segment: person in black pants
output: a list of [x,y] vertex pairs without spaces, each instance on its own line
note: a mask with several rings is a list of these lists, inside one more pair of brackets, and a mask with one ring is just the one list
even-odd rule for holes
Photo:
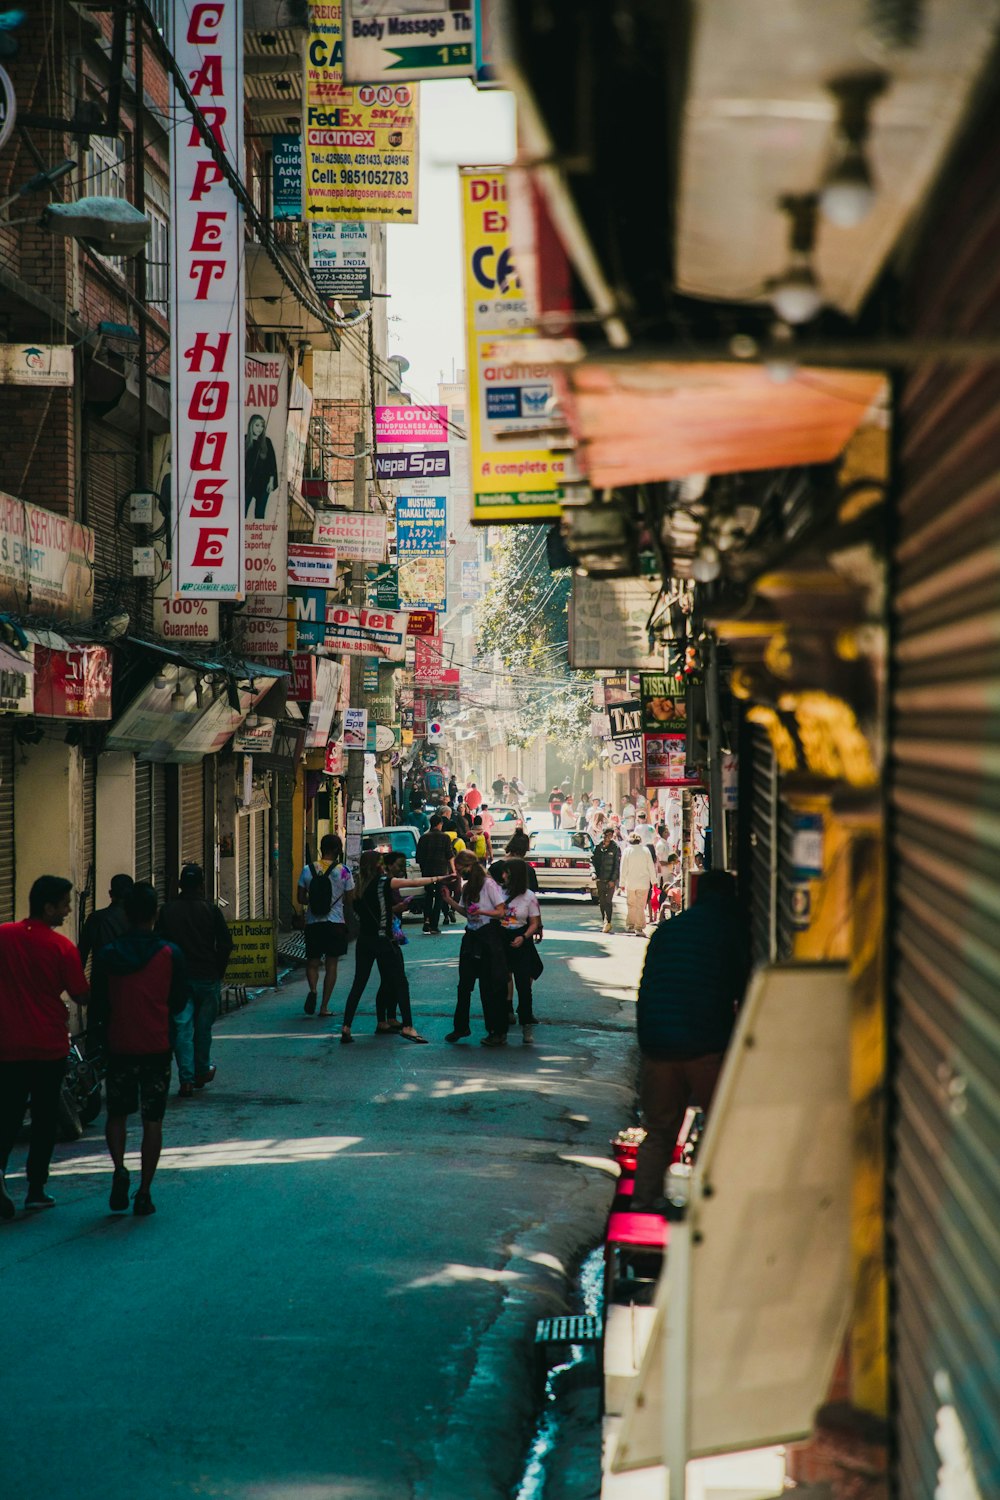
[[393,916],[406,905],[395,901],[396,892],[402,888],[435,885],[438,877],[408,879],[387,876],[380,851],[366,851],[360,858],[356,905],[359,927],[356,949],[355,977],[347,998],[340,1040],[343,1045],[353,1042],[351,1028],[358,1004],[371,974],[372,967],[377,965],[380,978],[379,997],[376,1002],[378,1032],[385,1034],[398,1031],[388,1018],[398,1006],[403,1023],[397,1034],[416,1043],[425,1043],[427,1039],[418,1034],[413,1025],[409,991],[400,944],[393,936]]
[[505,862],[504,880],[505,902],[503,933],[508,968],[517,991],[518,1009],[517,1018],[522,1030],[523,1044],[530,1045],[534,1042],[533,981],[540,976],[543,967],[536,948],[535,935],[541,931],[541,918],[538,897],[529,889],[528,868],[524,860],[515,858]]
[[451,841],[443,830],[444,819],[440,813],[431,817],[430,829],[418,842],[416,850],[416,860],[427,883],[433,886],[425,901],[425,916],[423,932],[440,936],[440,919],[443,905],[440,884],[432,878],[454,875],[454,851]]
[[451,1044],[470,1036],[470,1008],[472,995],[478,980],[487,1034],[481,1044],[494,1046],[503,1045],[507,1033],[506,967],[498,921],[504,914],[503,891],[473,856],[459,856],[466,877],[460,903],[445,890],[444,899],[448,905],[466,916],[467,923],[459,955],[458,990],[452,1030],[444,1039]]

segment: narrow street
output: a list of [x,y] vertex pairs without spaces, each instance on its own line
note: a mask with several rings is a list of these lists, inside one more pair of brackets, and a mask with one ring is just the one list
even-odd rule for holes
[[[535,1318],[560,1310],[566,1274],[600,1238],[611,1189],[609,1137],[632,1117],[634,989],[646,945],[620,934],[603,937],[590,902],[547,897],[536,1046],[523,1048],[516,1028],[506,1049],[489,1053],[472,1042],[448,1047],[461,925],[434,940],[411,925],[405,953],[417,1023],[431,1046],[374,1036],[373,983],[355,1022],[356,1046],[339,1046],[339,1015],[353,969],[353,951],[341,969],[330,1023],[303,1015],[301,977],[226,1016],[216,1027],[217,1080],[192,1101],[171,1100],[152,1220],[109,1215],[110,1171],[98,1122],[76,1146],[58,1148],[50,1187],[59,1203],[52,1213],[17,1218],[1,1235],[8,1384],[3,1423],[6,1500],[73,1495],[75,1500],[148,1500],[187,1495],[344,1500],[474,1500],[507,1495],[519,1474],[532,1416],[531,1343]],[[23,1146],[16,1148],[10,1189],[22,1197]]]

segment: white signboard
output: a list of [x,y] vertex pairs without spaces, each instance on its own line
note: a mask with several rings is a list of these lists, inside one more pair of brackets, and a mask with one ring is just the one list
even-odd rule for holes
[[[174,87],[170,115],[177,124],[171,138],[171,408],[174,490],[173,548],[175,593],[187,597],[234,599],[243,594],[244,457],[243,452],[244,300],[243,211],[236,197]],[[242,0],[216,0],[210,5],[181,0],[174,8],[174,55],[194,99],[230,163],[244,162],[243,120],[244,114]]]
[[215,642],[219,640],[219,606],[217,601],[208,599],[181,597],[174,594],[169,563],[164,562],[162,575],[155,587],[153,602],[153,630],[160,639],[182,642]]
[[312,393],[299,376],[295,375],[292,382],[289,404],[286,449],[286,469],[289,496],[301,501],[303,479],[313,401]]
[[71,345],[32,344],[0,344],[0,384],[64,387],[70,387],[74,384],[73,350]]
[[659,592],[659,582],[645,579],[604,579],[575,575],[569,615],[569,664],[576,669],[622,669],[664,671],[664,650],[657,645],[650,649],[647,624]]
[[0,607],[25,615],[35,615],[75,622],[92,620],[94,588],[94,529],[0,491]]
[[642,735],[636,735],[618,740],[608,740],[607,745],[609,752],[609,764],[615,769],[642,764],[643,756]]
[[288,582],[295,586],[333,589],[336,584],[337,551],[333,546],[322,544],[296,544],[288,549]]
[[377,656],[384,660],[403,661],[406,654],[408,614],[372,609],[353,610],[343,606],[329,606],[327,610],[327,628],[326,645],[329,650],[350,655]]
[[367,709],[349,708],[344,712],[343,741],[345,751],[357,750],[364,751],[367,739]]
[[386,558],[388,519],[383,513],[352,512],[327,512],[317,514],[314,525],[313,543],[333,545],[341,562],[380,562]]
[[245,584],[247,594],[284,595],[288,523],[285,460],[285,438],[288,421],[288,397],[286,359],[282,354],[247,354],[245,361],[243,424],[244,428]]
[[460,8],[451,0],[344,0],[344,78],[351,83],[369,83],[476,76],[475,22],[476,12],[471,5]]
[[308,224],[310,277],[320,294],[327,299],[342,298],[356,300],[370,300],[372,293],[371,264],[371,228],[367,223],[355,221],[335,222],[324,221]]
[[242,633],[242,649],[249,658],[277,663],[294,644],[294,631],[290,629],[287,612],[287,601],[284,596],[252,596],[238,616]]

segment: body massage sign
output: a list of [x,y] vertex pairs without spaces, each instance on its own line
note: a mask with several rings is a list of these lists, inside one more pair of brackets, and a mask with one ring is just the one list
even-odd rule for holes
[[[171,140],[171,418],[174,457],[173,580],[177,596],[234,599],[244,594],[243,516],[244,465],[243,436],[244,320],[241,314],[244,304],[243,211],[233,191],[174,86],[170,117],[180,123]],[[216,143],[231,164],[244,161],[243,25],[241,0],[215,0],[211,3],[181,3],[176,8],[174,48],[177,63]]]

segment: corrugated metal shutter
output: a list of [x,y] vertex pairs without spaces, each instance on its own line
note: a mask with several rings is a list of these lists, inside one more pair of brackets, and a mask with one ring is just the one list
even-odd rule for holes
[[136,443],[114,427],[90,418],[85,425],[82,473],[84,489],[84,521],[95,529],[95,564],[98,580],[124,578],[131,584],[131,532],[127,525],[120,522],[118,512],[122,501],[135,486],[136,460]]
[[97,756],[92,754],[84,754],[82,766],[82,782],[83,804],[82,814],[83,828],[83,861],[82,878],[85,884],[86,898],[86,915],[96,907],[95,858],[96,811],[96,784]]
[[282,771],[278,777],[278,848],[279,852],[278,875],[279,908],[278,915],[279,924],[282,929],[291,927],[295,909],[292,900],[292,889],[297,873],[293,867],[293,822],[295,779],[294,774]]
[[251,883],[250,872],[251,830],[251,815],[245,814],[237,817],[238,862],[237,867],[237,916],[242,919],[250,916]]
[[152,769],[152,787],[153,791],[152,812],[152,882],[161,899],[165,899],[167,886],[167,767],[162,764],[153,764]]
[[266,889],[269,866],[269,839],[270,811],[266,809],[253,813],[253,826],[252,833],[254,850],[253,891],[253,906],[250,915],[260,917],[266,915],[267,903]]
[[182,866],[189,863],[205,864],[204,763],[179,767],[179,790],[181,823],[180,844],[180,862]]
[[0,722],[0,923],[15,920],[14,771],[15,747],[13,725]]
[[149,882],[152,878],[153,863],[152,842],[152,807],[153,765],[147,762],[135,761],[135,814],[134,825],[135,847],[135,881]]
[[[932,1500],[940,1461],[934,1446],[938,1372],[947,1373],[982,1496],[1000,1494],[1000,842],[1000,753],[997,746],[1000,670],[1000,367],[925,366],[902,385],[899,406],[899,476],[895,591],[894,724],[891,792],[894,815],[895,1164],[892,1188],[898,1468],[896,1491],[910,1500]],[[1000,238],[1000,108],[996,108],[970,152],[947,175],[953,194],[915,260],[916,276],[909,289],[915,335],[938,332],[987,336],[1000,328],[1000,274],[994,250]]]

